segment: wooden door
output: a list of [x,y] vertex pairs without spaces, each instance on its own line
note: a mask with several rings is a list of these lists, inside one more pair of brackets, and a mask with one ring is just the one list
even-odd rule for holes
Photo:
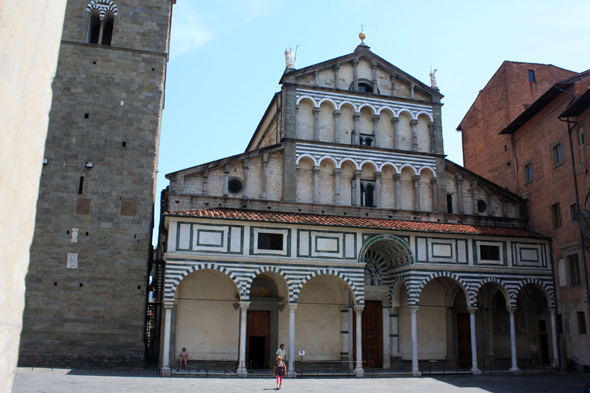
[[[365,301],[365,305],[362,314],[362,353],[363,367],[382,367],[383,363],[383,340],[382,335],[383,331],[382,318],[382,301]],[[356,361],[356,314],[353,318],[353,349],[353,356]]]
[[470,320],[470,315],[467,313],[456,313],[457,319],[457,335],[458,357],[458,362],[460,367],[470,367],[472,362],[471,343]]
[[247,312],[247,338],[246,342],[247,360],[247,367],[250,367],[251,361],[254,368],[269,368],[270,336],[270,311],[264,311],[252,310]]

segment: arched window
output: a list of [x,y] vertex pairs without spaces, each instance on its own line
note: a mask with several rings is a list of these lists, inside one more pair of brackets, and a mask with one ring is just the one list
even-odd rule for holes
[[95,9],[92,12],[90,16],[88,35],[87,43],[98,44],[99,42],[100,31],[101,25],[101,21],[99,15],[99,11]]
[[361,199],[360,204],[361,206],[370,207],[374,207],[374,196],[375,188],[374,184],[367,182],[361,182]]
[[111,0],[92,0],[88,5],[86,10],[89,14],[88,30],[86,42],[91,44],[110,45],[113,37],[115,16],[119,13],[117,7]]
[[111,45],[112,35],[113,35],[114,21],[114,16],[112,12],[108,12],[104,24],[102,40],[101,44],[104,45]]
[[358,91],[360,92],[373,93],[373,87],[369,84],[364,82],[360,82],[358,85]]

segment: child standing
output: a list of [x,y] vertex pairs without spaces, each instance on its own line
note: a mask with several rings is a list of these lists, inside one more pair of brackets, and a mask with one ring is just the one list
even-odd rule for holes
[[276,376],[277,382],[277,390],[281,388],[282,381],[283,377],[287,371],[286,366],[281,356],[278,356],[276,362],[276,363],[273,369],[273,375]]

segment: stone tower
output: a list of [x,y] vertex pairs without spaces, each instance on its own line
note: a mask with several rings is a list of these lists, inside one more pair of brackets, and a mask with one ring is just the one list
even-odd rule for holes
[[151,241],[161,122],[173,0],[68,0],[56,75],[53,84],[53,98],[40,187],[34,238],[31,248],[30,266],[26,281],[26,302],[20,348],[20,365],[84,366],[85,363],[136,366],[143,366],[148,278],[148,265],[152,251]]

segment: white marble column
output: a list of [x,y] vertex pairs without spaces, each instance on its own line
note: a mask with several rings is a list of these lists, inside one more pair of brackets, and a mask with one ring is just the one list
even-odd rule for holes
[[313,169],[313,203],[319,203],[320,192],[319,187],[319,177],[320,167],[318,166],[314,166]]
[[375,176],[376,185],[375,194],[375,206],[379,208],[381,207],[381,199],[382,201],[381,195],[382,197],[381,188],[381,184],[382,172],[375,172],[374,176]]
[[223,196],[226,197],[229,195],[229,190],[228,192],[229,186],[229,182],[230,168],[229,164],[226,164],[225,166],[224,177],[224,187]]
[[163,357],[161,375],[164,376],[170,376],[171,372],[170,363],[170,349],[171,327],[171,316],[172,306],[165,305],[165,317],[164,334]]
[[399,117],[393,117],[391,120],[391,121],[393,125],[393,149],[398,149],[399,146],[398,135]]
[[361,192],[360,177],[362,172],[360,170],[356,170],[355,172],[354,170],[355,182],[355,187],[356,185],[355,194],[356,198],[355,205],[358,206],[362,206],[361,202],[362,202],[361,196]]
[[349,307],[348,318],[348,324],[349,328],[348,341],[349,354],[348,355],[348,366],[349,370],[353,370],[354,368],[353,348],[354,344],[353,345],[354,340],[353,333],[354,332],[353,325],[354,321],[353,320],[353,307]]
[[554,359],[551,367],[557,369],[559,366],[558,354],[557,341],[557,333],[556,318],[555,313],[556,315],[556,310],[553,308],[550,309],[551,329],[552,343],[553,355]]
[[436,212],[438,211],[438,207],[437,188],[437,180],[436,178],[432,178],[431,180],[432,192],[432,209],[435,213]]
[[394,203],[397,210],[401,210],[401,174],[397,173],[393,175],[394,191],[395,195],[395,199]]
[[411,97],[413,100],[415,97],[415,86],[412,82],[410,85]]
[[319,70],[316,70],[314,74],[315,74],[315,86],[319,86],[320,82],[319,84]]
[[355,132],[354,136],[354,140],[352,144],[356,145],[360,145],[360,119],[361,115],[360,112],[356,112],[353,114],[354,124],[354,132]]
[[261,199],[267,199],[268,179],[268,167],[269,159],[268,154],[263,154],[263,157],[262,166],[263,164],[262,182]]
[[203,174],[203,178],[202,183],[203,181],[202,188],[202,195],[207,195],[208,183],[208,169],[205,169],[204,173]]
[[383,147],[383,142],[380,133],[379,128],[379,124],[380,116],[378,115],[374,115],[373,118],[374,127],[375,147]]
[[412,372],[415,377],[422,376],[419,370],[418,357],[418,345],[417,322],[417,314],[418,306],[409,306],[408,308],[411,313],[411,330],[412,352]]
[[315,108],[313,109],[314,119],[314,141],[319,141],[320,139],[320,127],[319,120],[320,108]]
[[359,59],[355,58],[352,62],[353,68],[353,91],[358,92],[358,69]]
[[512,365],[509,371],[515,373],[519,373],[520,371],[517,364],[517,351],[516,344],[515,323],[514,314],[516,310],[515,308],[508,308],[509,315],[510,329],[511,356],[512,361]]
[[474,180],[472,184],[473,208],[473,214],[477,215],[481,214],[479,213],[478,204],[478,193],[479,189],[478,184],[476,180]]
[[249,168],[248,163],[249,165],[249,159],[246,158],[244,161],[243,168],[242,166],[243,172],[243,185],[242,198],[248,198],[247,188],[248,186],[248,174]]
[[410,123],[412,131],[412,150],[414,151],[418,151],[417,131],[417,127],[418,121],[416,120],[411,120]]
[[478,308],[468,308],[470,316],[470,323],[471,343],[472,361],[472,365],[471,372],[474,374],[479,374],[482,372],[478,369],[477,360],[477,350],[476,329],[475,314]]
[[353,306],[356,313],[356,367],[354,370],[356,377],[364,377],[364,370],[362,364],[362,312],[365,306]]
[[458,199],[457,203],[458,209],[458,213],[462,214],[466,210],[464,209],[463,188],[463,179],[461,175],[460,174],[456,176],[457,184],[457,193]]
[[390,340],[391,348],[390,355],[396,357],[401,357],[399,350],[399,338],[398,315],[398,309],[394,307],[391,312],[390,317]]
[[392,89],[392,97],[396,97],[397,86],[396,83],[396,75],[395,73],[391,73],[390,77],[391,81]]
[[435,143],[434,128],[434,123],[432,122],[429,123],[430,139],[430,152],[434,153],[436,149]]
[[297,303],[289,303],[289,336],[288,359],[288,371],[287,376],[293,379],[297,375],[295,370],[294,363],[296,354],[295,343],[295,312],[297,307]]
[[333,113],[335,126],[334,137],[334,142],[337,143],[342,143],[341,138],[340,119],[341,111],[336,109]]
[[339,75],[340,65],[337,63],[334,67],[334,87],[335,89],[339,89]]
[[241,320],[240,325],[240,343],[238,365],[237,375],[240,377],[247,377],[246,357],[247,323],[247,312],[250,302],[241,301],[239,302],[240,312],[240,316]]
[[340,188],[340,180],[341,170],[340,168],[336,168],[335,170],[334,168],[334,178],[335,176],[334,185],[334,202],[336,205],[340,205],[341,203]]
[[377,73],[377,63],[373,62],[371,66],[372,68],[372,82],[373,94],[378,95]]
[[414,209],[417,211],[421,210],[420,201],[420,176],[418,175],[413,177],[415,192],[415,200]]
[[390,329],[390,325],[389,327],[390,322],[389,309],[387,305],[382,306],[382,326],[383,330],[382,334],[383,338],[383,368],[388,370],[391,366],[390,359],[390,339],[389,335]]

